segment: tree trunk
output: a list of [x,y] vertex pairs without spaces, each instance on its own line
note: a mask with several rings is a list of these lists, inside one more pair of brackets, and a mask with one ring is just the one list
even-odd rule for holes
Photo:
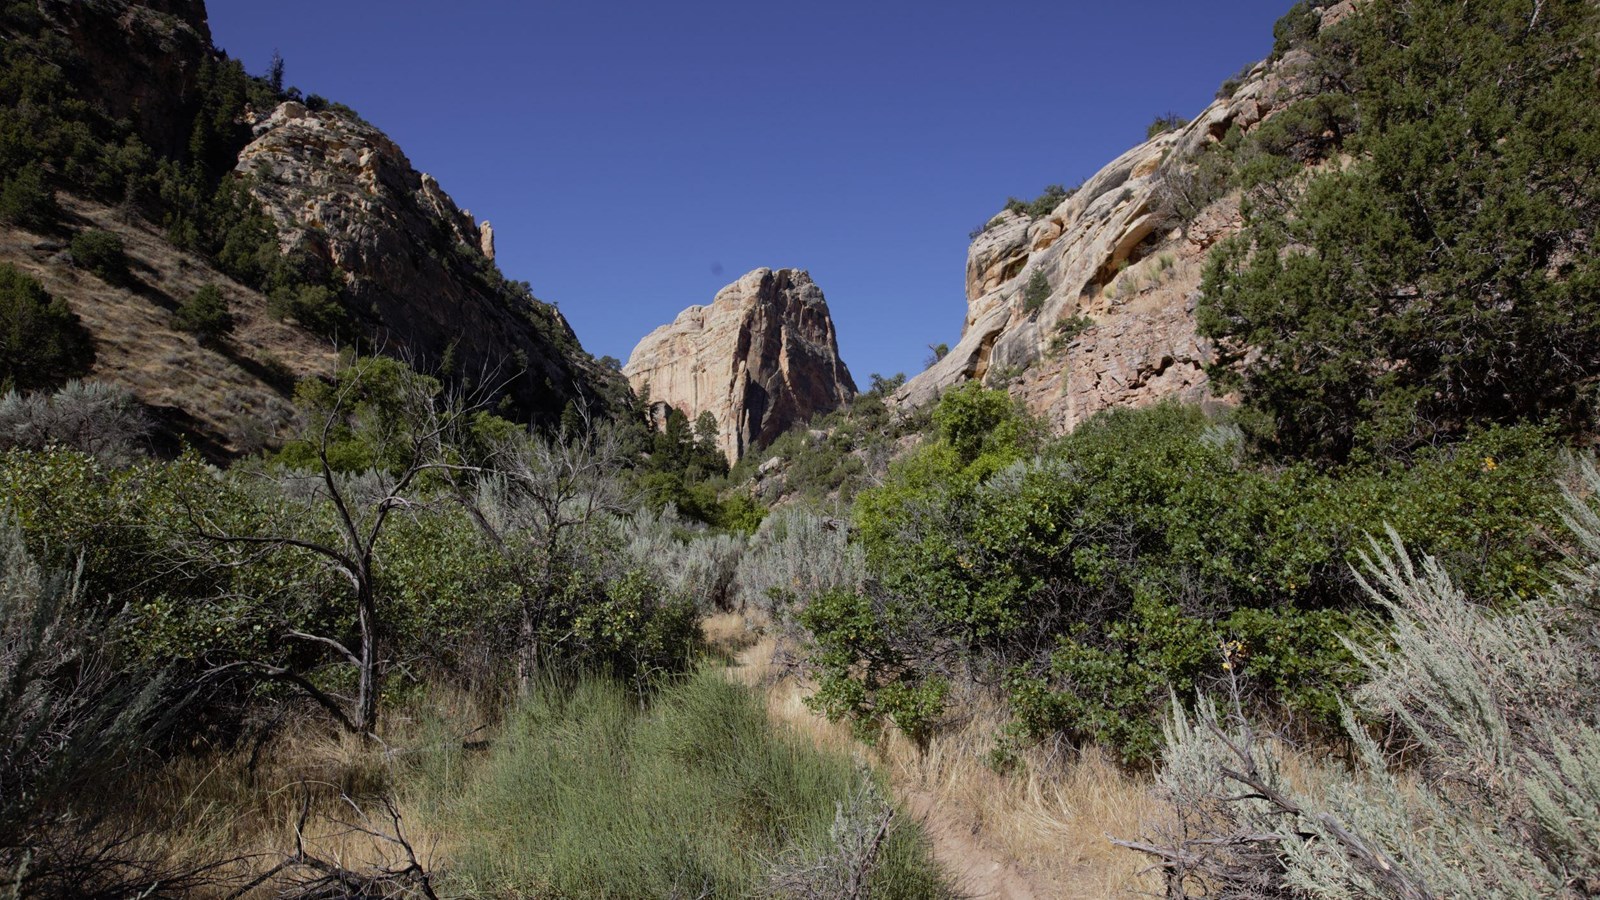
[[355,721],[363,733],[371,734],[375,728],[377,719],[379,686],[377,617],[370,568],[366,568],[358,580],[358,622],[360,645],[359,681]]

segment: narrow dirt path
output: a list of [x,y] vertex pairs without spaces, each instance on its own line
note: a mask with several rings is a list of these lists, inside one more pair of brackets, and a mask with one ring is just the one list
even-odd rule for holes
[[1040,891],[1025,872],[1013,862],[999,856],[979,842],[970,830],[943,809],[932,792],[901,785],[893,785],[895,795],[903,809],[921,823],[931,843],[935,859],[965,893],[980,900],[1044,900],[1052,895]]
[[[944,807],[933,791],[891,777],[891,787],[900,808],[920,823],[930,842],[935,860],[964,894],[977,900],[1047,900],[1055,894],[1038,883],[1020,866],[984,845],[959,814]],[[733,651],[729,676],[748,684],[765,687],[769,693],[791,689],[798,697],[802,688],[790,681],[775,685],[767,678],[774,646],[768,639],[744,646],[717,640],[722,636],[733,637],[725,630],[714,636],[708,627],[708,637]],[[839,728],[799,703],[768,703],[777,718],[832,752],[850,747],[868,757],[870,749],[842,735]]]

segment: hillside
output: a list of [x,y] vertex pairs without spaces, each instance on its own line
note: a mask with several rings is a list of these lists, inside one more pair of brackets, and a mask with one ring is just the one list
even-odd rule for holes
[[[516,418],[553,422],[570,403],[620,411],[629,389],[619,376],[589,357],[559,312],[498,272],[476,219],[459,209],[434,179],[415,170],[398,146],[347,108],[282,85],[281,74],[253,77],[211,45],[203,2],[112,0],[91,4],[43,2],[7,6],[0,28],[5,35],[4,185],[10,199],[3,257],[34,276],[79,315],[96,344],[98,361],[85,375],[127,387],[154,411],[170,438],[185,438],[218,457],[281,442],[288,419],[288,397],[296,379],[328,372],[337,346],[373,348],[508,400],[504,410]],[[171,313],[206,284],[220,287],[238,326],[226,339],[201,345],[177,329]],[[133,269],[126,284],[111,284],[76,267],[66,244],[92,229],[110,232],[124,243]]]

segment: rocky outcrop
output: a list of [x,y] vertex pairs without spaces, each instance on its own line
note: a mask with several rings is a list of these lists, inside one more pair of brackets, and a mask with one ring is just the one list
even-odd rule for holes
[[584,354],[566,321],[552,306],[535,300],[525,284],[506,282],[485,252],[493,239],[443,191],[435,179],[414,169],[399,147],[377,129],[343,110],[312,111],[298,102],[286,102],[254,125],[255,138],[240,154],[237,168],[254,196],[278,226],[283,252],[297,258],[314,275],[340,282],[347,305],[382,344],[432,363],[451,357],[458,372],[492,374],[478,380],[508,380],[507,390],[526,413],[535,417],[555,416],[575,397],[616,399],[625,389],[617,376]]
[[689,306],[670,324],[655,329],[636,346],[622,372],[636,391],[681,410],[692,420],[710,411],[719,425],[719,445],[732,462],[752,448],[766,444],[792,426],[849,401],[857,389],[838,352],[834,327],[823,293],[804,270],[760,268],[721,290],[709,306]]
[[493,261],[496,255],[493,226],[486,220],[480,224],[480,250],[487,259]]
[[[1205,257],[1215,243],[1240,228],[1237,196],[1226,196],[1205,207],[1186,228],[1176,228],[1172,197],[1187,176],[1182,162],[1235,127],[1244,133],[1305,95],[1306,54],[1296,49],[1275,62],[1258,64],[1231,96],[1217,100],[1186,126],[1154,137],[1113,160],[1041,219],[1010,211],[997,215],[969,247],[966,275],[967,312],[960,341],[938,362],[903,386],[891,399],[899,405],[918,406],[935,400],[946,388],[973,378],[1008,389],[1058,431],[1066,431],[1104,408],[1138,406],[1168,398],[1202,402],[1211,397],[1205,370],[1213,358],[1210,346],[1197,334],[1194,314]],[[1026,286],[1041,272],[1049,292],[1029,303]],[[1349,1],[1320,11],[1328,23],[1349,13]]]

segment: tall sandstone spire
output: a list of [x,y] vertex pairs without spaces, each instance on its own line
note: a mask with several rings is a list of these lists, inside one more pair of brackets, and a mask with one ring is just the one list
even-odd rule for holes
[[679,409],[692,420],[708,410],[715,416],[719,429],[719,445],[731,462],[813,415],[837,408],[855,395],[856,387],[838,352],[834,327],[823,293],[804,270],[759,268],[720,290],[709,306],[690,306],[671,323],[655,329],[635,347],[623,371],[635,391]]

